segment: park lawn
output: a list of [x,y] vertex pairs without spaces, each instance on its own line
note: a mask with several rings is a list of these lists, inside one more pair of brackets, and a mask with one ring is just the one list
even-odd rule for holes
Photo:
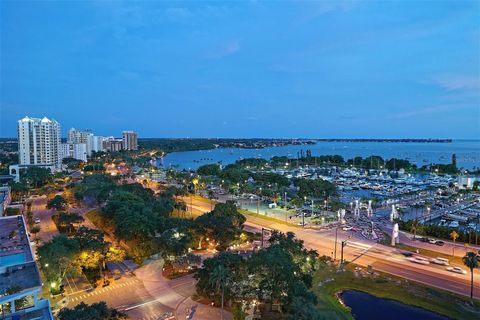
[[[453,319],[461,319],[463,320],[480,318],[480,303],[476,301],[473,308],[466,306],[469,300],[463,297],[440,290],[431,288],[411,281],[376,272],[372,275],[368,274],[364,268],[359,271],[355,270],[356,265],[348,264],[344,272],[336,272],[336,267],[323,264],[315,274],[313,282],[312,289],[319,299],[319,309],[327,319],[353,319],[347,307],[343,306],[336,297],[337,292],[347,289],[351,289],[365,292],[378,297],[396,300],[403,303],[419,307],[444,315]],[[321,283],[328,279],[333,279],[333,281],[329,281]]]
[[239,212],[245,215],[251,216],[262,219],[270,221],[277,223],[283,224],[292,227],[299,228],[299,226],[295,224],[283,221],[275,218],[260,214],[255,213],[251,211],[244,209],[238,209]]

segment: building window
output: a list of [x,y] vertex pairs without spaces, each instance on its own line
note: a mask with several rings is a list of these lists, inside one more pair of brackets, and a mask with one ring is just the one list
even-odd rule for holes
[[5,303],[0,305],[0,314],[2,315],[6,314],[10,314],[12,311],[12,304],[11,302],[7,302]]

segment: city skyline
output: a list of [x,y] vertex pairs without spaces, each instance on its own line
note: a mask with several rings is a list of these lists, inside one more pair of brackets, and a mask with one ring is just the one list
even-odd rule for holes
[[0,137],[16,137],[15,121],[27,115],[35,117],[45,115],[62,123],[62,137],[70,127],[90,128],[104,137],[130,128],[143,137],[211,137],[392,138],[442,138],[465,139],[478,138],[480,118],[479,2],[440,2],[432,6],[427,2],[407,3],[393,2],[241,3],[171,3],[77,2],[73,3],[33,2],[28,5],[5,1],[0,4],[2,34],[0,88]]

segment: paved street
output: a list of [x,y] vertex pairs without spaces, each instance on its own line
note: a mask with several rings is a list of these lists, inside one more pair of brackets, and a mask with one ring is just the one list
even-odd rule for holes
[[[462,275],[449,272],[443,266],[423,265],[415,264],[407,260],[397,249],[372,242],[355,235],[353,238],[348,240],[348,244],[344,250],[345,259],[349,261],[353,261],[357,264],[364,267],[371,265],[378,271],[388,273],[397,276],[456,293],[467,296],[470,292],[470,274]],[[302,239],[307,247],[317,250],[320,255],[332,256],[335,243],[335,230],[317,230],[297,228],[251,216],[247,216],[246,226],[252,229],[266,228],[279,230],[283,232],[293,231],[298,238]],[[352,234],[339,229],[337,244],[337,259],[340,259],[340,242],[347,239]],[[203,209],[204,212],[210,211],[210,205],[201,201],[193,200],[193,209],[200,211]],[[480,297],[480,287],[475,280],[474,293],[475,297]],[[479,275],[477,270],[474,277],[478,279]],[[432,250],[436,248],[428,248]]]
[[[198,303],[189,298],[194,292],[194,287],[195,281],[192,276],[187,276],[172,280],[165,279],[161,274],[163,265],[161,261],[148,261],[145,265],[136,270],[133,276],[123,278],[117,281],[112,282],[109,286],[102,288],[97,288],[93,290],[80,292],[67,296],[67,304],[70,308],[81,302],[90,303],[101,301],[106,301],[109,306],[117,308],[125,312],[133,319],[184,319],[186,311],[190,311],[192,315],[191,319],[206,320],[220,318],[220,309]],[[225,311],[223,319],[231,319],[231,315]]]

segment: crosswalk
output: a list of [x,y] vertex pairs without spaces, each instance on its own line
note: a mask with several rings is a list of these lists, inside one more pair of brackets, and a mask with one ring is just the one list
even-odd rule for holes
[[166,312],[162,314],[157,314],[146,317],[143,317],[139,320],[170,320],[175,319],[175,315],[174,317],[173,312]]
[[175,315],[174,317],[173,312],[166,312],[162,314],[156,314],[146,317],[141,318],[140,320],[171,320],[175,319]]
[[141,281],[135,278],[134,279],[121,283],[101,288],[102,289],[97,289],[91,292],[87,293],[79,294],[78,296],[72,297],[70,298],[70,302],[73,302],[80,301],[86,298],[102,294],[106,292],[113,291],[120,288],[126,287]]

